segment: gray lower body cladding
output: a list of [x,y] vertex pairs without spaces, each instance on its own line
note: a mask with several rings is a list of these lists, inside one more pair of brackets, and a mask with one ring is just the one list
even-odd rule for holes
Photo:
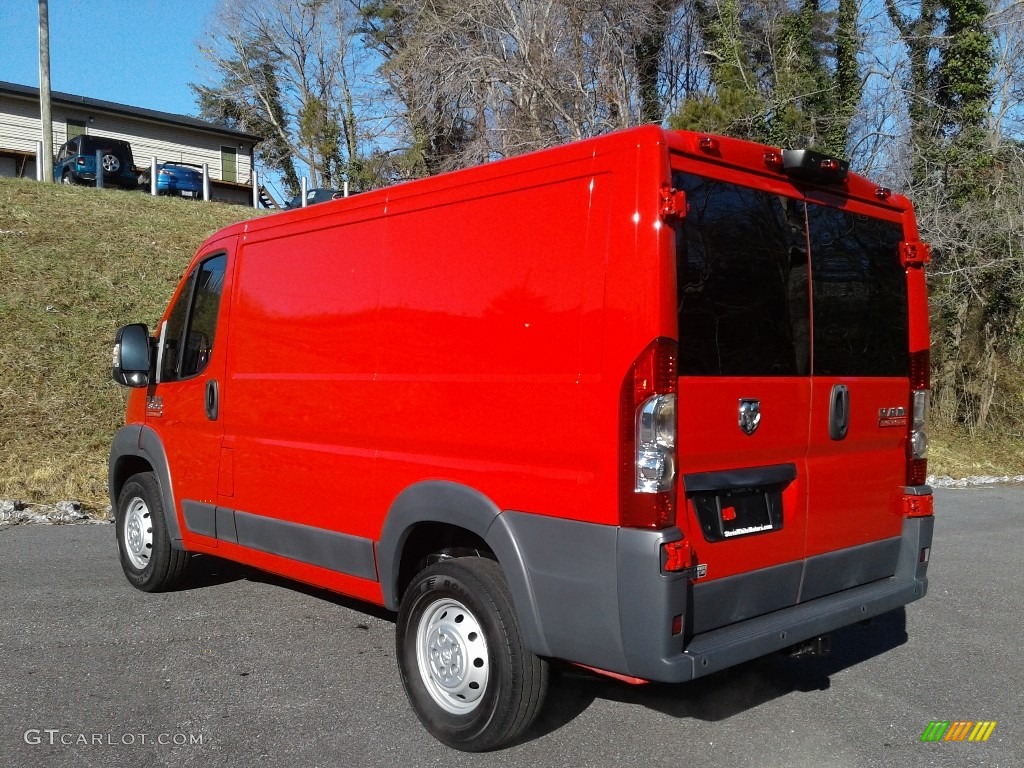
[[[696,585],[684,576],[660,572],[661,543],[680,539],[679,529],[656,531],[625,529],[509,512],[502,515],[523,559],[530,593],[516,595],[517,607],[530,603],[544,644],[537,652],[618,673],[661,682],[681,682],[697,678],[906,605],[924,596],[927,588],[927,563],[919,562],[921,549],[931,546],[933,518],[905,518],[900,537],[747,574],[729,584],[727,580]],[[675,616],[683,616],[684,632],[674,635],[671,627]],[[779,598],[780,591],[793,597]]]

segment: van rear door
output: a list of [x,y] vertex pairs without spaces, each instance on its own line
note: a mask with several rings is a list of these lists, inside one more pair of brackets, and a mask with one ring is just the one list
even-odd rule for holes
[[898,494],[905,483],[909,373],[907,280],[898,249],[904,233],[896,215],[889,213],[890,220],[878,219],[878,212],[846,199],[843,210],[809,199],[806,205],[812,281],[812,333],[811,424],[807,468],[808,510],[806,555],[808,562],[800,597],[802,601],[892,575],[895,569],[902,523]]
[[907,279],[900,257],[900,242],[905,239],[898,212],[835,195],[807,191],[781,180],[754,179],[716,167],[680,161],[671,184],[686,193],[687,214],[675,229],[679,316],[679,425],[680,524],[689,535],[701,575],[694,586],[692,632],[696,633],[889,576],[895,572],[902,522],[900,495],[906,482],[907,410],[910,402]]
[[799,597],[807,524],[807,456],[812,392],[810,374],[811,336],[804,202],[781,184],[769,191],[675,169],[671,185],[686,193],[687,215],[675,230],[679,315],[678,461],[680,478],[679,523],[688,536],[698,565],[706,567],[705,575],[694,584],[690,632],[697,633],[794,604]]

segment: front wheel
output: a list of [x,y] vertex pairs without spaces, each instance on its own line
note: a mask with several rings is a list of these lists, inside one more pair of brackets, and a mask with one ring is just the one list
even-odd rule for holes
[[171,547],[159,485],[153,473],[145,472],[130,476],[121,491],[115,516],[116,531],[122,569],[130,582],[138,589],[148,592],[164,591],[175,586],[182,577],[189,554]]
[[443,743],[460,750],[472,752],[491,750],[511,741],[527,729],[540,710],[547,689],[548,665],[527,649],[517,625],[512,597],[498,563],[481,557],[468,557],[442,561],[427,568],[414,578],[403,598],[397,622],[397,655],[406,692],[416,714],[428,731]]

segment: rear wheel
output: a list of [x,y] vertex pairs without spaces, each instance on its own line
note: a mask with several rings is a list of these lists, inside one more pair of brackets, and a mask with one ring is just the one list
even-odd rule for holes
[[496,561],[468,556],[431,565],[414,578],[402,600],[397,627],[397,653],[405,690],[418,717],[432,735],[453,748],[474,752],[494,749],[516,738],[530,726],[542,706],[548,680],[548,664],[527,649],[516,623],[512,596]]
[[138,589],[149,592],[163,591],[176,585],[182,578],[189,554],[171,547],[159,486],[152,472],[135,474],[126,482],[120,494],[115,518],[117,538],[122,568],[129,581]]
[[64,185],[73,185],[74,181],[69,170],[65,169],[61,176],[61,183]]

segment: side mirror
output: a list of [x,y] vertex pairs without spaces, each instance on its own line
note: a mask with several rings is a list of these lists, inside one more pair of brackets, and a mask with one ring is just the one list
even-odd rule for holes
[[146,387],[149,382],[151,366],[150,359],[150,340],[147,327],[142,324],[130,324],[118,329],[113,350],[112,371],[113,379],[120,384],[131,387]]

